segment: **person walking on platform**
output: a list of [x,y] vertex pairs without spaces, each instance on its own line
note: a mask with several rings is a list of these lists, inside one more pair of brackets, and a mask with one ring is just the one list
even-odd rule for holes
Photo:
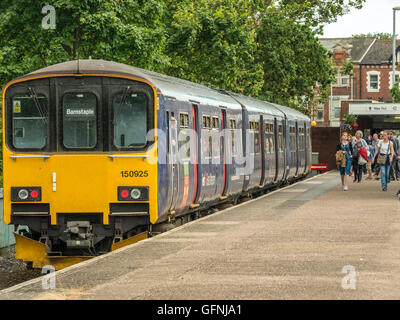
[[362,165],[359,165],[358,158],[358,152],[361,147],[363,147],[367,148],[367,145],[364,139],[362,139],[363,135],[362,131],[358,130],[356,133],[355,138],[352,143],[352,148],[354,175],[354,182],[356,182],[360,183],[362,179],[362,175],[363,167]]
[[389,136],[387,132],[383,132],[383,139],[379,142],[377,151],[374,156],[373,163],[377,157],[377,163],[380,167],[381,175],[381,181],[382,191],[387,191],[387,187],[389,180],[389,173],[391,162],[393,161],[394,151],[393,143],[389,140]]
[[[348,138],[348,142],[350,143],[350,147],[352,147],[352,143],[353,139],[352,135],[349,133],[347,134]],[[353,176],[353,163],[350,168],[350,173],[349,175],[350,177]]]
[[[372,146],[374,150],[374,155],[376,152],[378,147],[377,146],[380,140],[379,141],[378,134],[376,133],[374,133],[372,139],[372,141],[371,146]],[[375,163],[373,164],[372,165],[372,170],[376,176],[378,176],[380,168],[378,167],[380,166]]]
[[397,140],[394,135],[394,131],[390,131],[389,136],[389,140],[393,143],[394,153],[393,160],[391,164],[389,177],[390,175],[390,180],[394,181],[395,180],[399,180],[398,167],[398,162],[397,160],[399,155],[398,152],[398,144]]
[[342,132],[341,139],[342,140],[338,143],[336,151],[342,151],[345,157],[345,166],[343,167],[339,164],[339,169],[341,177],[342,185],[343,190],[346,191],[348,190],[348,184],[351,166],[352,164],[352,145],[349,141],[347,132]]
[[373,179],[372,170],[372,159],[374,158],[375,150],[373,146],[372,148],[372,140],[373,139],[369,140],[367,149],[368,153],[368,161],[366,165],[367,173],[368,171],[368,177],[365,179],[371,180]]

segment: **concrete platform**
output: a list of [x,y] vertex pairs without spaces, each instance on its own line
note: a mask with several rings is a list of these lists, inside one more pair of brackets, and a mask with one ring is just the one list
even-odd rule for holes
[[[364,181],[360,184],[351,182],[349,191],[341,191],[339,173],[329,172],[274,192],[264,196],[195,221],[155,237],[65,269],[56,273],[56,289],[43,290],[41,278],[1,291],[0,299],[400,299],[400,203],[395,196],[400,183],[390,183],[388,192],[382,192],[378,181]],[[350,282],[342,280],[346,276],[352,278]]]

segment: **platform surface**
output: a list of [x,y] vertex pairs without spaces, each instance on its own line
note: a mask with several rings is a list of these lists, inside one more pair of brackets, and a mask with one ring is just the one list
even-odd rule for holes
[[56,289],[43,289],[41,278],[0,291],[0,299],[400,299],[400,203],[394,195],[400,187],[398,182],[390,182],[388,192],[382,192],[378,181],[350,182],[350,191],[342,191],[338,172],[329,172],[284,188],[261,197],[192,222],[160,235],[60,271],[56,273]]

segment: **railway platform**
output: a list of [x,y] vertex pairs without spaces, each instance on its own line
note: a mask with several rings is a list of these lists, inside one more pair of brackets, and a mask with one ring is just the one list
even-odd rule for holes
[[46,289],[41,278],[0,291],[0,299],[206,299],[400,299],[400,203],[394,193],[400,188],[400,182],[389,183],[388,192],[382,192],[378,181],[350,182],[349,191],[342,191],[339,174],[334,170],[275,191],[258,198],[218,212],[135,244],[67,268],[52,274],[55,278],[55,288]]

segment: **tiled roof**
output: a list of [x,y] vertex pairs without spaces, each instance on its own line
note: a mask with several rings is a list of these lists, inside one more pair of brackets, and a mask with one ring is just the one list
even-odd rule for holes
[[350,58],[355,62],[359,62],[364,56],[368,50],[375,40],[375,37],[364,37],[362,38],[323,38],[319,39],[320,43],[329,51],[333,51],[336,46],[340,46],[345,49],[349,49]]
[[[389,63],[390,60],[391,62],[393,44],[391,39],[377,39],[362,61],[361,63],[364,64],[376,64]],[[396,48],[398,48],[400,44],[400,40],[397,40],[396,44]]]
[[[392,39],[377,39],[373,37],[361,37],[359,38],[323,38],[319,39],[320,43],[328,50],[333,52],[335,48],[342,48],[349,51],[350,58],[353,62],[357,62],[361,64],[375,64],[390,63],[392,55]],[[397,40],[396,45],[397,50],[399,52],[400,40]]]

